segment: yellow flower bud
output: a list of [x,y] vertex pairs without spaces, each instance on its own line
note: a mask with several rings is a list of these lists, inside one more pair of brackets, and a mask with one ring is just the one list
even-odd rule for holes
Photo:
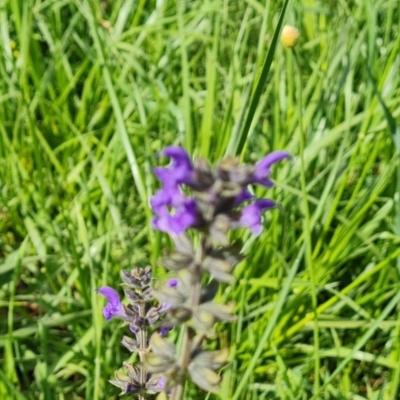
[[300,36],[299,30],[294,27],[289,25],[285,25],[282,30],[281,36],[280,38],[281,42],[284,47],[291,48],[295,47],[299,40]]

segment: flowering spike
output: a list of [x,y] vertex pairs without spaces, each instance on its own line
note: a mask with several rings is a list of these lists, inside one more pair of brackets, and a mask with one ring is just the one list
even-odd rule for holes
[[[154,214],[152,224],[154,228],[169,234],[174,245],[174,250],[164,251],[160,264],[176,275],[156,290],[151,287],[152,276],[150,267],[120,272],[125,294],[129,301],[126,307],[122,304],[117,292],[112,287],[102,287],[97,291],[108,299],[108,304],[102,309],[106,320],[116,317],[123,319],[135,339],[125,336],[121,343],[130,351],[138,353],[141,362],[135,366],[125,363],[125,376],[117,372],[112,383],[120,388],[123,394],[163,393],[166,397],[171,390],[171,398],[182,399],[184,380],[190,377],[197,386],[209,392],[218,393],[221,377],[216,371],[226,364],[228,351],[204,352],[206,340],[216,337],[214,326],[217,321],[231,322],[235,320],[234,311],[236,307],[234,303],[219,304],[216,300],[220,282],[230,283],[234,282],[233,268],[241,260],[242,241],[231,242],[230,230],[244,226],[257,235],[262,231],[262,212],[277,205],[270,199],[257,199],[248,186],[255,183],[272,188],[271,171],[272,165],[290,156],[286,151],[276,151],[266,156],[254,165],[241,165],[238,159],[231,157],[224,158],[213,170],[206,160],[197,160],[193,163],[185,150],[174,145],[163,150],[162,155],[170,158],[171,162],[167,167],[158,167],[153,170],[162,185],[149,202]],[[179,325],[183,326],[185,340],[181,340],[181,348],[177,350],[175,346],[164,338],[172,328]],[[190,234],[185,231],[192,227]]]

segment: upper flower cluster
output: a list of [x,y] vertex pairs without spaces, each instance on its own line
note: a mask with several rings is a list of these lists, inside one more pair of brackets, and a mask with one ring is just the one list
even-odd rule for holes
[[[205,160],[199,159],[193,165],[187,152],[182,148],[174,146],[169,146],[163,150],[161,154],[171,159],[170,165],[166,167],[157,167],[153,171],[162,184],[162,188],[151,198],[150,203],[152,208],[156,215],[153,219],[153,227],[173,235],[178,235],[184,232],[188,227],[195,227],[199,229],[206,229],[221,239],[229,229],[239,227],[249,227],[254,234],[260,234],[262,230],[261,219],[262,212],[275,206],[275,202],[270,199],[256,199],[247,189],[248,185],[257,184],[270,188],[274,186],[271,176],[271,165],[291,156],[283,150],[268,154],[254,165],[239,165],[235,158],[227,158],[221,161],[214,172]],[[188,197],[182,189],[186,186],[192,190],[192,196]],[[248,202],[247,206],[242,204]]]

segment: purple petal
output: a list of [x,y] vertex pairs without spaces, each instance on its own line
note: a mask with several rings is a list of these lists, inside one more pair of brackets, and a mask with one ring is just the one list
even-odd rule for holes
[[234,205],[237,206],[244,202],[245,201],[252,199],[254,197],[248,190],[244,188],[236,197],[235,200]]
[[170,309],[171,307],[172,306],[168,303],[165,302],[161,303],[161,306],[159,310],[160,313],[164,313]]
[[166,285],[167,287],[176,288],[179,282],[180,281],[176,278],[173,278],[169,279],[166,283]]
[[186,184],[190,183],[192,178],[193,168],[190,158],[188,154],[183,148],[175,146],[169,146],[160,153],[170,158],[171,158],[171,164],[167,167],[155,167],[154,172],[157,177],[162,183],[165,188],[172,188],[176,187],[181,184],[186,183]]
[[160,329],[160,333],[161,337],[166,337],[168,334],[173,328],[172,326],[161,326]]
[[176,179],[172,180],[171,179],[172,175],[170,169],[171,168],[163,167],[154,167],[153,171],[155,175],[162,184],[166,187],[170,186],[172,187],[177,185]]
[[187,152],[181,147],[177,146],[168,146],[163,151],[162,149],[161,154],[170,158],[176,163],[181,164],[191,165],[191,161],[189,156]]
[[163,376],[161,377],[160,377],[156,386],[159,391],[164,391],[166,388],[166,384],[167,382],[165,377]]
[[125,312],[124,307],[121,302],[118,293],[112,288],[108,286],[98,288],[98,292],[102,295],[108,299],[108,303],[103,309],[103,314],[106,320],[110,320],[113,317],[121,317],[125,316]]
[[183,204],[176,209],[175,215],[170,215],[170,224],[172,232],[178,235],[186,231],[186,229],[196,224],[197,216],[197,210],[196,203],[194,199],[187,199]]
[[[172,278],[168,280],[165,285],[168,287],[175,289],[178,285],[179,284],[179,280],[176,278]],[[171,308],[171,306],[169,303],[165,302],[161,303],[160,312],[161,313],[165,312]],[[163,327],[159,328],[162,330]],[[173,328],[171,327],[169,330],[170,330]]]
[[179,188],[164,188],[166,189],[161,189],[157,191],[155,195],[150,199],[150,203],[155,212],[163,206],[174,207],[176,208],[184,204],[187,199],[184,195]]
[[256,165],[257,168],[267,170],[274,164],[286,158],[290,158],[290,154],[288,152],[284,151],[276,151],[269,154],[260,160]]
[[272,208],[276,205],[274,201],[269,199],[260,199],[249,205],[243,208],[241,212],[241,216],[238,223],[242,226],[250,228],[255,235],[259,235],[262,232],[261,217],[262,212],[266,209]]
[[177,188],[169,188],[163,189],[158,190],[154,196],[150,200],[150,204],[153,209],[156,213],[160,213],[161,210],[165,208],[165,206],[170,207],[178,207],[185,202],[185,198],[182,192]]
[[[163,193],[157,193],[158,198],[150,200],[154,210],[158,214],[152,219],[152,224],[155,229],[174,235],[174,234],[178,235],[184,232],[188,228],[194,225],[197,219],[197,208],[195,200],[185,198],[182,194],[178,196],[172,197],[169,194],[165,189],[164,191],[158,191]],[[174,209],[171,213],[168,208],[169,207]],[[165,197],[160,200],[163,195]]]
[[286,158],[290,158],[290,153],[283,151],[276,151],[269,154],[255,164],[256,170],[254,174],[253,179],[251,183],[258,183],[267,187],[273,187],[273,182],[269,179],[270,173],[271,175],[270,167],[274,164]]

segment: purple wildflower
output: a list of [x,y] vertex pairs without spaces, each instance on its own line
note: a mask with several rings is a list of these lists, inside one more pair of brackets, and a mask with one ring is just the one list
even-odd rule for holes
[[[179,281],[177,278],[171,278],[166,282],[165,286],[175,289],[178,285]],[[160,309],[160,312],[165,312],[172,307],[171,306],[169,303],[163,302]],[[172,329],[171,327],[170,329]]]
[[242,226],[250,228],[255,235],[259,235],[262,231],[261,220],[261,213],[266,209],[273,208],[275,205],[275,201],[268,199],[260,199],[242,209],[240,218],[238,223]]
[[98,289],[98,292],[102,295],[108,299],[108,303],[103,309],[103,314],[106,320],[110,320],[113,317],[121,317],[125,316],[125,312],[124,307],[120,300],[118,293],[112,288],[108,286],[105,286]]
[[167,336],[167,334],[174,328],[171,326],[161,326],[159,332],[161,337],[163,337],[163,338]]
[[162,189],[158,190],[154,196],[150,199],[150,203],[154,211],[154,212],[158,213],[162,212],[165,208],[165,206],[172,207],[176,208],[180,206],[185,198],[181,191],[178,189],[169,188],[167,189]]
[[130,324],[129,327],[130,331],[135,334],[136,334],[138,330],[137,330],[136,326]]
[[167,287],[176,288],[179,282],[180,281],[176,278],[173,278],[169,279],[166,283],[166,285]]
[[[171,278],[166,282],[166,286],[174,289],[178,286],[179,280],[176,278]],[[165,337],[173,328],[173,326],[161,326],[160,329],[160,333],[161,337]],[[161,306],[160,312],[165,312],[172,307],[171,306],[171,305],[165,302],[163,302]]]
[[149,201],[153,209],[157,214],[153,219],[153,227],[161,231],[171,234],[181,234],[189,227],[193,226],[195,224],[197,217],[197,212],[196,201],[193,199],[187,198],[177,189],[165,189],[157,191],[154,197]]
[[166,388],[166,384],[167,382],[165,377],[163,376],[161,376],[158,381],[156,387],[160,392],[165,390]]
[[277,162],[290,157],[290,154],[284,151],[276,151],[269,154],[255,164],[256,170],[254,174],[250,183],[257,183],[267,187],[272,187],[274,186],[273,182],[269,179],[271,172],[270,167]]
[[234,204],[236,207],[245,201],[252,199],[254,196],[245,188],[243,189],[242,189],[240,193],[236,196]]
[[175,146],[168,146],[160,153],[172,159],[171,165],[167,167],[157,167],[153,170],[158,179],[161,181],[165,188],[175,188],[179,185],[184,183],[189,184],[192,179],[193,167],[190,158],[188,154],[183,148]]

